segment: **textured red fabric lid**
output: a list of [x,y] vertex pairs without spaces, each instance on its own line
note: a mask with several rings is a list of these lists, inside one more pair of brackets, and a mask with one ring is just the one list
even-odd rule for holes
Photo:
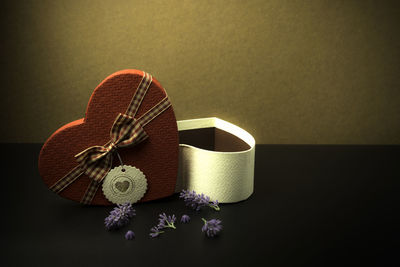
[[[138,70],[124,70],[112,74],[97,86],[90,99],[87,108],[85,118],[74,121],[65,125],[52,134],[42,147],[39,158],[39,172],[45,184],[49,187],[78,165],[74,157],[78,153],[92,146],[106,144],[110,139],[110,130],[117,115],[125,112],[143,76],[143,72]],[[174,193],[178,167],[178,149],[179,141],[176,120],[172,106],[149,123],[144,128],[149,137],[138,145],[117,149],[124,164],[134,166],[139,169],[146,175],[148,190],[140,202],[152,200],[168,196]],[[139,117],[155,105],[167,95],[164,89],[154,77],[152,82],[135,117]],[[60,193],[62,197],[76,201],[80,201],[90,181],[89,177],[84,174]],[[95,205],[111,205],[112,203],[107,200],[100,187],[91,203]],[[118,158],[114,156],[113,167],[120,165]]]

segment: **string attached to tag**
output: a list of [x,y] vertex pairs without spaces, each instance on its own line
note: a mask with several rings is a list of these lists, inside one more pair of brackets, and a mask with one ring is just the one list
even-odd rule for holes
[[121,157],[116,149],[115,152],[120,162],[120,164],[122,167],[121,171],[124,172],[126,171],[124,167],[124,165],[122,161]]

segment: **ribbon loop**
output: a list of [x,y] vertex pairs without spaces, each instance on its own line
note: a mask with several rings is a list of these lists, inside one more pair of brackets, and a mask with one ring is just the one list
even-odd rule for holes
[[103,146],[92,146],[79,153],[75,155],[76,161],[82,166],[88,166],[92,164],[103,157],[107,154],[107,149]]

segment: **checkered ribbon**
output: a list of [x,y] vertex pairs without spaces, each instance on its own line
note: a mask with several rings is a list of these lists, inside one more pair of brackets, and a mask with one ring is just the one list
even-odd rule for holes
[[118,148],[129,146],[133,146],[140,143],[148,137],[143,127],[167,109],[171,104],[167,96],[163,99],[144,114],[138,119],[134,118],[149,87],[152,81],[151,75],[145,73],[125,113],[117,116],[112,126],[110,133],[111,140],[102,146],[92,146],[75,155],[75,157],[79,165],[73,169],[49,188],[57,193],[61,192],[84,173],[91,179],[90,183],[83,196],[81,202],[85,204],[90,204],[102,181],[112,167],[113,157],[113,152]]

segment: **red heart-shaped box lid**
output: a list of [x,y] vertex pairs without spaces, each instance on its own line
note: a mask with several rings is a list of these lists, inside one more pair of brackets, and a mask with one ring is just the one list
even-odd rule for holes
[[[45,184],[50,187],[78,165],[74,155],[92,146],[106,144],[110,139],[110,130],[118,114],[125,112],[144,74],[141,70],[122,70],[111,75],[98,85],[90,98],[87,108],[85,118],[68,123],[52,134],[42,147],[39,158],[39,172]],[[143,128],[149,137],[137,145],[119,148],[118,152],[124,164],[133,166],[141,170],[146,176],[148,188],[144,196],[139,202],[144,202],[168,196],[174,193],[178,168],[178,149],[179,143],[176,119],[172,106],[170,107],[150,122]],[[159,82],[154,78],[140,106],[135,118],[139,117],[168,95]],[[90,178],[83,173],[79,178],[58,194],[62,197],[79,202],[84,194],[90,182]],[[113,205],[104,196],[100,187],[94,197],[91,204],[96,205]],[[120,165],[118,157],[113,157],[113,167]]]

